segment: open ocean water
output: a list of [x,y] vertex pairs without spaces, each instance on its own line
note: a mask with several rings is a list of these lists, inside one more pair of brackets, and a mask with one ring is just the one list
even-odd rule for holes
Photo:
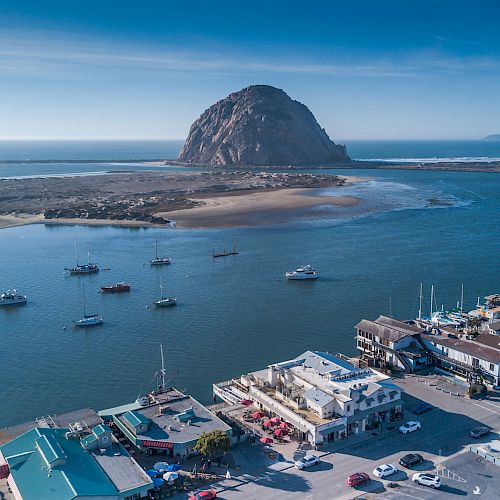
[[[134,400],[140,392],[146,391],[159,363],[159,344],[164,344],[167,369],[172,384],[208,404],[211,400],[211,384],[297,355],[309,348],[356,355],[354,325],[361,319],[392,313],[395,317],[410,318],[417,314],[419,285],[423,281],[427,305],[431,283],[435,285],[437,304],[455,305],[464,283],[466,308],[472,308],[478,297],[498,291],[500,280],[500,223],[500,177],[494,174],[422,171],[351,170],[338,172],[371,177],[371,181],[342,188],[341,193],[361,197],[364,201],[351,209],[329,208],[334,218],[327,214],[290,223],[252,228],[204,230],[32,225],[0,230],[0,289],[14,288],[28,295],[28,305],[0,311],[0,426],[44,415],[89,406],[99,409]],[[95,275],[79,277],[65,275],[64,268],[74,264],[74,237],[78,238],[81,258],[89,248],[102,271]],[[82,286],[85,282],[88,311],[103,313],[105,325],[87,330],[73,328],[72,322],[82,316]],[[315,283],[285,282],[283,272],[310,262],[321,275]],[[173,265],[154,269],[146,263],[154,254],[154,237],[159,236],[160,250],[173,258]],[[149,307],[158,295],[161,280],[167,293],[178,297],[178,306],[161,310]],[[123,280],[132,283],[131,294],[99,295],[99,286]],[[236,244],[240,255],[212,261],[211,251]]]

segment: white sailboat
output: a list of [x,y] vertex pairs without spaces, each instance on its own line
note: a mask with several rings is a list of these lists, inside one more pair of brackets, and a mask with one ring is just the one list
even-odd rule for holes
[[163,283],[161,283],[160,286],[160,299],[154,302],[155,307],[164,307],[173,306],[177,304],[177,299],[174,297],[165,297],[163,293]]
[[95,273],[99,271],[97,264],[91,262],[90,251],[88,251],[88,264],[80,264],[79,262],[78,249],[77,240],[75,237],[75,246],[76,262],[76,266],[72,268],[66,268],[67,272],[68,270],[70,274],[86,274]]
[[82,327],[89,327],[99,325],[103,323],[103,319],[101,315],[97,314],[92,314],[90,315],[86,314],[85,291],[84,285],[82,285],[83,309],[84,316],[80,319],[75,322],[75,326]]
[[167,265],[171,264],[171,260],[170,257],[159,257],[158,254],[158,239],[156,236],[155,241],[155,258],[149,261],[151,265],[155,266],[162,265]]

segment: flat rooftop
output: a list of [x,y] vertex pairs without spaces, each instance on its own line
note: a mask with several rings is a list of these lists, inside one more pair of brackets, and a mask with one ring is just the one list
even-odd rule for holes
[[98,450],[92,450],[92,454],[94,458],[120,492],[129,490],[152,483],[149,477],[126,451],[121,445],[115,443],[103,453]]

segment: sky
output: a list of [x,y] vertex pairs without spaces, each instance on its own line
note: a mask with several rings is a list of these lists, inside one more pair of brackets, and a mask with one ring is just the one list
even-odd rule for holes
[[192,122],[209,106],[230,93],[252,84],[269,84],[283,89],[289,96],[306,104],[333,139],[474,139],[500,132],[500,3],[496,0],[397,0],[345,0],[231,1],[109,0],[61,1],[1,0],[0,13],[0,139],[185,139]]

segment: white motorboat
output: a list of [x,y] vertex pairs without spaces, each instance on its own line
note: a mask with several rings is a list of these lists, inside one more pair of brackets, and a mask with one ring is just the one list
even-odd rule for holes
[[75,321],[75,326],[80,327],[90,327],[102,324],[103,320],[102,316],[98,314],[92,314],[90,315],[86,314],[85,293],[85,289],[83,284],[82,286],[83,308],[83,314],[84,312],[83,318],[79,319],[80,320]]
[[27,301],[27,296],[18,294],[16,290],[7,290],[0,295],[0,306],[9,305],[14,305],[25,304]]
[[310,265],[305,265],[307,266],[302,266],[293,271],[289,271],[285,273],[285,277],[290,280],[297,280],[316,279],[319,277],[314,270]]

